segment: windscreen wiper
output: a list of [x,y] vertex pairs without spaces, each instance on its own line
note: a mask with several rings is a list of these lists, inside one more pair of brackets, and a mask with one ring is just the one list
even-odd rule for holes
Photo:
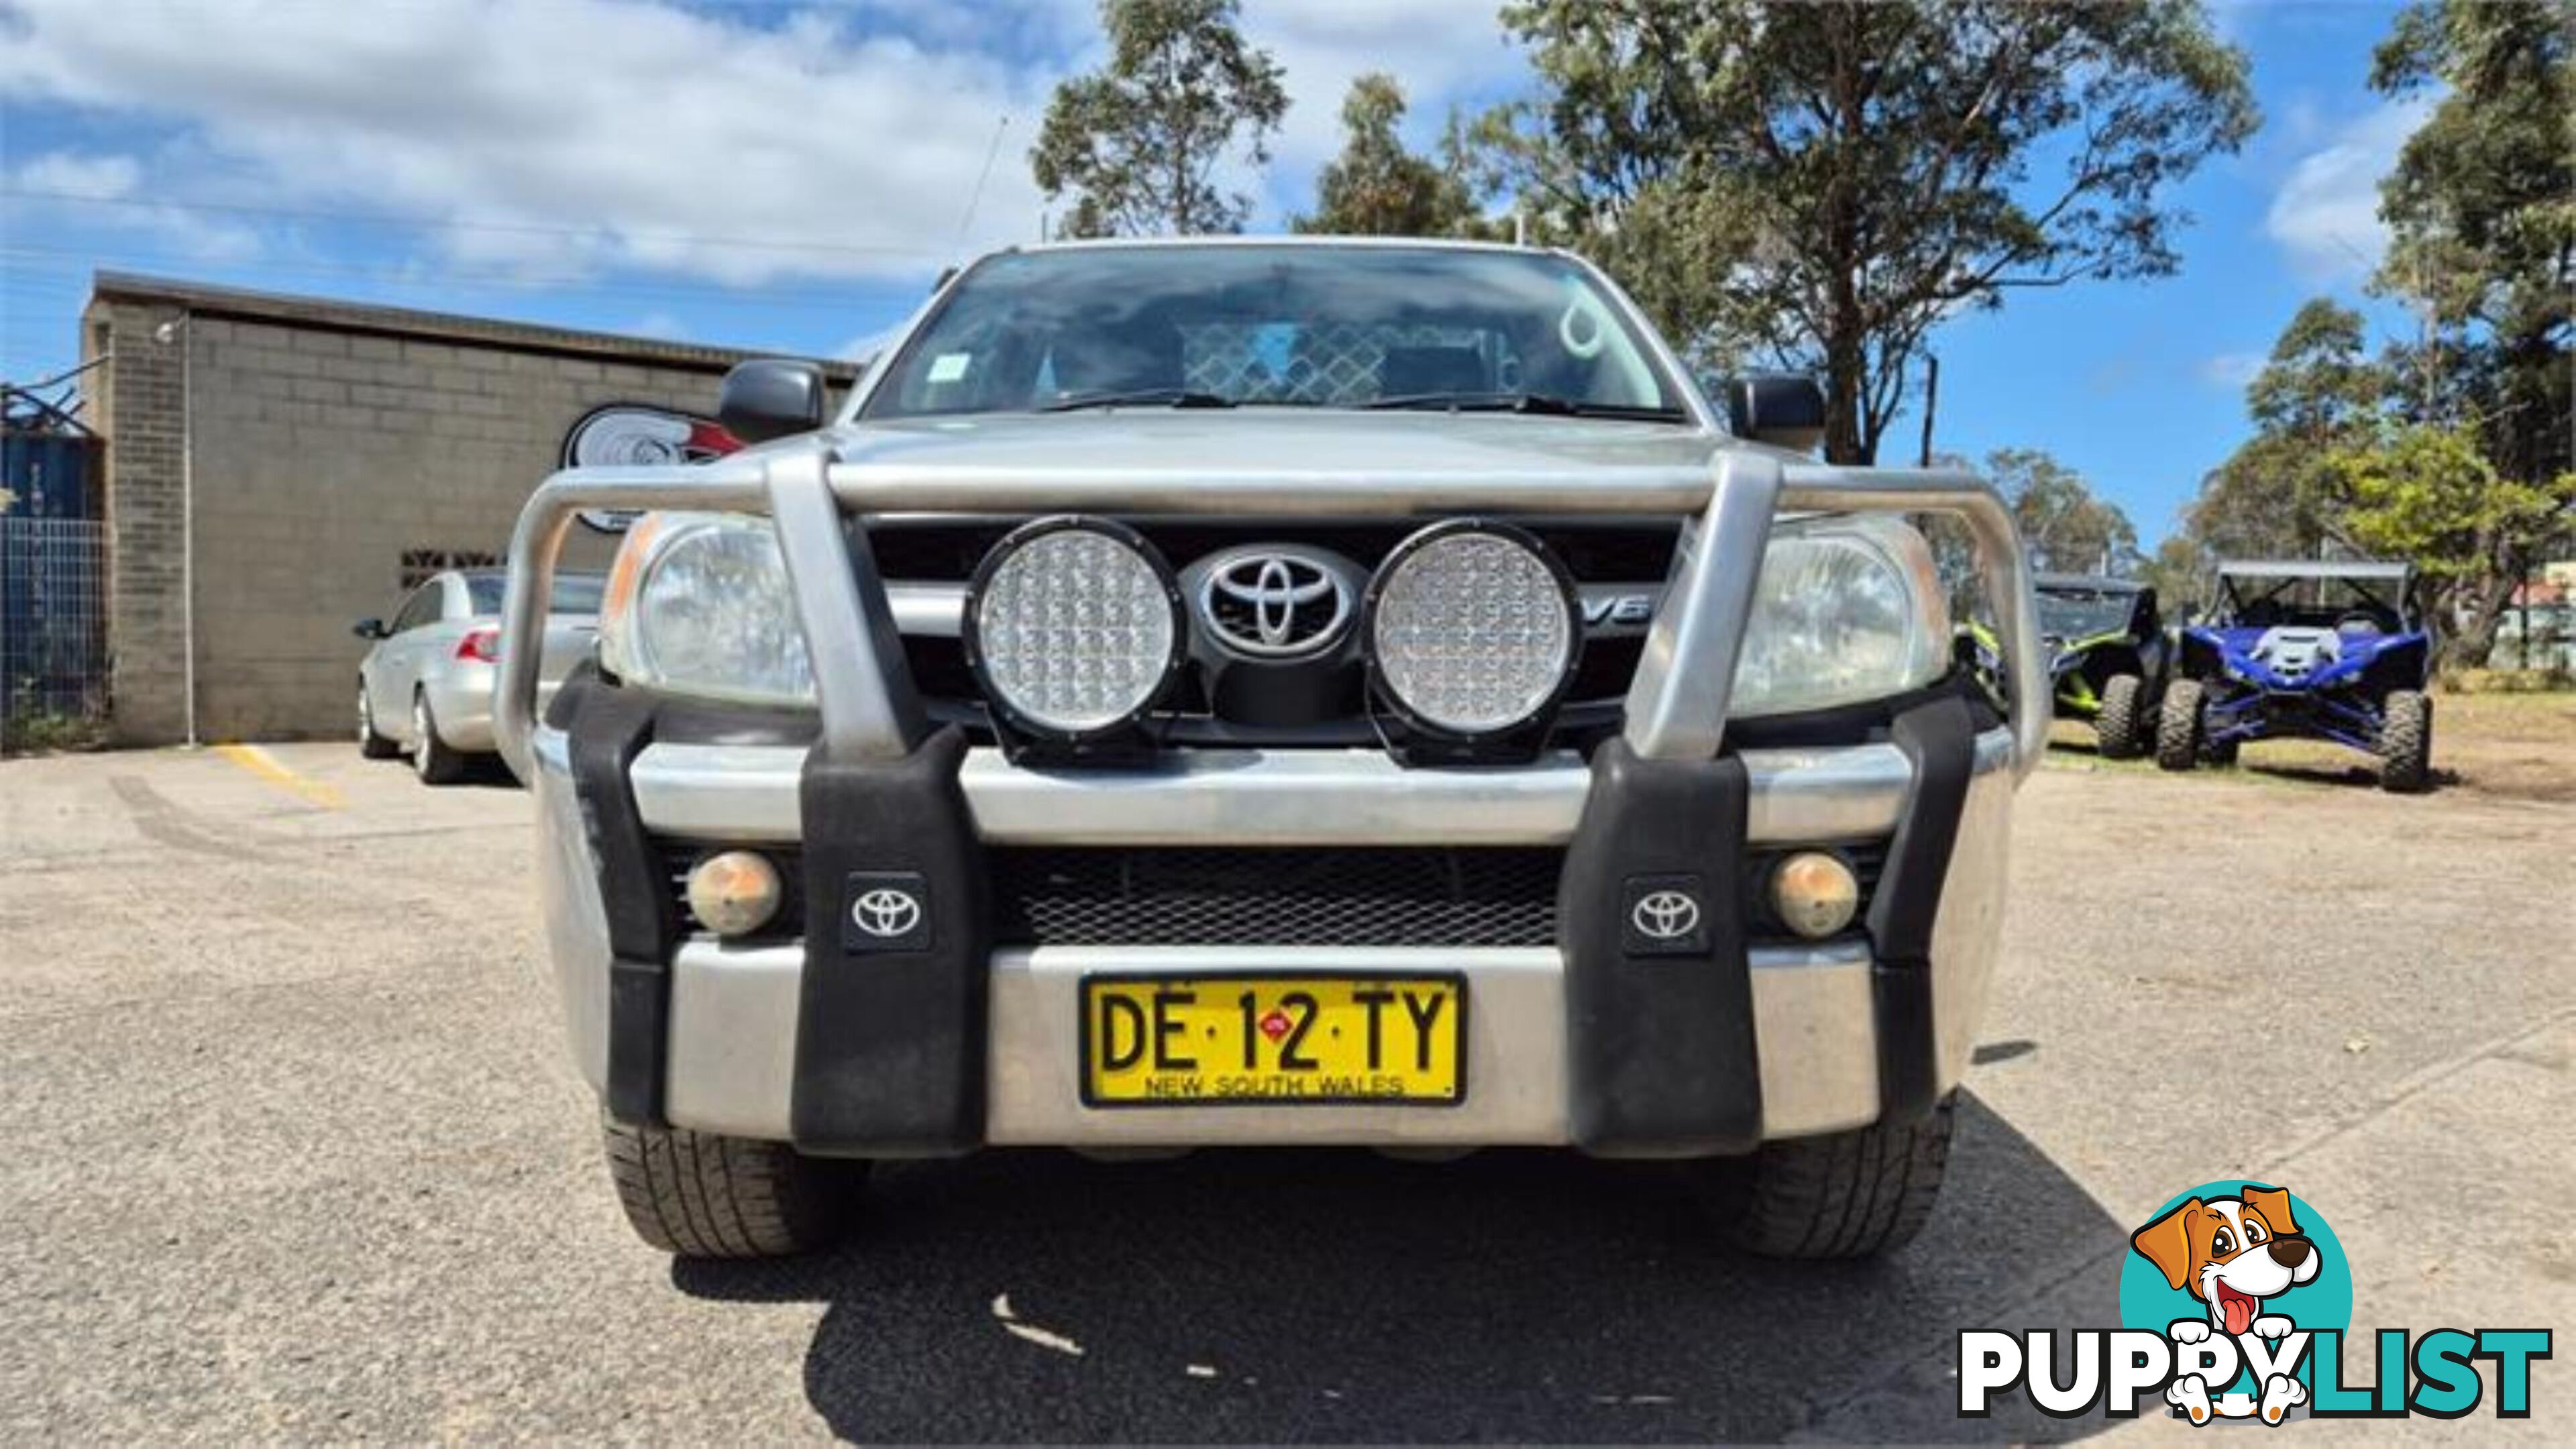
[[1537,415],[1658,421],[1683,421],[1685,415],[1677,408],[1591,402],[1545,394],[1499,391],[1454,391],[1401,394],[1377,398],[1363,405],[1367,410],[1414,410],[1468,412],[1510,412]]
[[1134,406],[1165,406],[1184,409],[1223,409],[1237,407],[1235,400],[1215,393],[1181,388],[1166,387],[1089,393],[1070,396],[1040,406],[1037,411],[1054,412]]

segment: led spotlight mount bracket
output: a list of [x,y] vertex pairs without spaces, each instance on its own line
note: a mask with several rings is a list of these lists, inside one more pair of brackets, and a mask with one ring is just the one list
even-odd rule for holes
[[[960,634],[963,657],[982,695],[998,741],[1008,759],[1068,763],[1125,763],[1152,756],[1158,746],[1149,721],[1169,693],[1188,654],[1188,620],[1182,592],[1169,563],[1147,538],[1123,523],[1095,515],[1067,514],[1038,518],[1016,528],[992,546],[979,562],[964,596]],[[1024,547],[1044,537],[1071,531],[1089,532],[1115,540],[1136,555],[1152,571],[1171,615],[1171,643],[1155,682],[1135,707],[1117,720],[1071,730],[1033,717],[1014,706],[992,680],[982,639],[981,606],[1000,567]]]
[[[1535,534],[1510,523],[1482,517],[1461,517],[1432,524],[1405,538],[1386,556],[1368,582],[1362,601],[1359,634],[1365,666],[1371,719],[1388,751],[1405,765],[1494,765],[1526,763],[1544,750],[1556,715],[1580,669],[1584,641],[1579,589],[1565,565]],[[1566,616],[1567,653],[1552,689],[1520,720],[1488,731],[1467,731],[1429,719],[1407,703],[1385,681],[1377,634],[1379,606],[1387,585],[1404,562],[1433,543],[1465,535],[1491,536],[1517,545],[1541,563],[1553,579]]]

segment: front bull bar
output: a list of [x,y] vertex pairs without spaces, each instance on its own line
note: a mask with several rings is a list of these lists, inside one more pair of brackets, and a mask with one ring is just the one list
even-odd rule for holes
[[1941,512],[1959,516],[1971,532],[2006,664],[2015,776],[2034,769],[2047,743],[2051,692],[2029,572],[2011,514],[1990,486],[1964,471],[1851,468],[1783,460],[1747,449],[1720,447],[1706,468],[1622,469],[1614,479],[1534,468],[1402,479],[1280,467],[1229,470],[990,467],[924,469],[896,463],[834,463],[820,438],[806,447],[767,450],[685,467],[576,469],[550,475],[526,504],[512,537],[494,711],[495,740],[515,774],[530,781],[541,643],[557,555],[578,513],[591,509],[767,513],[775,520],[815,678],[822,736],[845,759],[892,761],[908,754],[925,730],[885,588],[859,514],[937,512],[1019,516],[1063,512],[1340,518],[1579,514],[1686,515],[1673,578],[1655,615],[1626,700],[1625,740],[1640,758],[1677,761],[1714,759],[1723,743],[1737,661],[1770,531],[1779,512]]

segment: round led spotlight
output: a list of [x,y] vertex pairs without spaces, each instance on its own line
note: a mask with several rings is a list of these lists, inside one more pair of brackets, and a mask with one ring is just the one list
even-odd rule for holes
[[1543,724],[1569,684],[1579,659],[1582,637],[1576,589],[1567,572],[1536,538],[1515,527],[1483,520],[1455,520],[1423,529],[1400,544],[1376,572],[1365,601],[1365,649],[1374,692],[1410,727],[1448,740],[1470,742],[1508,737]]
[[1092,740],[1130,728],[1149,712],[1166,692],[1183,658],[1185,635],[1181,595],[1170,569],[1145,538],[1109,520],[1071,516],[1037,520],[1010,533],[981,560],[964,602],[963,650],[1007,743],[1014,737],[1066,743]]

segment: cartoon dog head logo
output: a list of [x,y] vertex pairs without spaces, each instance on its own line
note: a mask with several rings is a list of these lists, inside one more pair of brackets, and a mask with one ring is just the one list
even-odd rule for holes
[[2322,1265],[2322,1252],[2296,1224],[2288,1191],[2247,1186],[2237,1197],[2191,1198],[2136,1231],[2132,1246],[2162,1272],[2171,1287],[2189,1292],[2206,1306],[2213,1328],[2231,1335],[2253,1332],[2275,1338],[2292,1326],[2286,1318],[2264,1313],[2264,1301],[2315,1279]]

